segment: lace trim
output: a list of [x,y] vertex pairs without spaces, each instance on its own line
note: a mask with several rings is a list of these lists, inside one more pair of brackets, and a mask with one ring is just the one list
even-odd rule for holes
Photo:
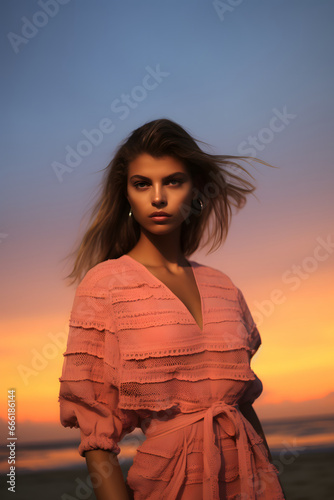
[[[138,288],[142,288],[146,287],[154,289],[161,289],[167,292],[163,283],[156,282],[155,280],[145,281],[138,282],[138,278],[137,276],[133,278],[133,282],[126,284],[121,284],[117,285],[115,282],[113,285],[113,289],[118,291],[125,290],[138,290]],[[218,281],[217,283],[211,282],[205,282],[201,281],[201,287],[215,288],[232,291],[236,297],[236,292],[234,286],[227,286]],[[85,295],[89,291],[95,295],[95,293],[101,293],[97,289],[87,288],[85,289],[80,289],[78,294],[82,294],[83,291]],[[110,291],[106,291],[104,296],[108,296],[110,293]]]
[[196,368],[196,372],[192,372],[192,369],[187,370],[183,370],[178,373],[160,373],[156,371],[148,374],[139,370],[124,370],[121,379],[121,384],[135,381],[136,383],[145,384],[151,384],[171,381],[172,380],[178,380],[192,382],[196,382],[202,380],[239,380],[246,381],[255,380],[255,375],[250,369],[243,373],[241,370],[228,368],[220,368],[215,371],[210,365],[209,367]]
[[75,350],[71,350],[69,349],[63,353],[63,355],[64,357],[73,355],[78,354],[84,354],[91,357],[96,358],[103,361],[104,359],[104,358],[103,354],[100,355],[89,352],[84,348],[83,347],[80,351],[77,347]]
[[137,398],[136,402],[131,401],[131,398],[120,394],[119,403],[120,407],[124,410],[142,410],[156,412],[169,409],[175,406],[175,404],[180,404],[180,402],[177,398],[173,398],[173,402],[172,403],[170,399],[163,402],[161,401],[158,402],[153,400],[148,402],[147,398]]
[[[182,354],[192,354],[202,352],[206,350],[211,351],[217,351],[221,352],[235,350],[244,349],[248,351],[251,350],[249,346],[243,342],[234,342],[226,343],[222,342],[198,341],[198,343],[192,346],[175,348],[171,347],[163,349],[153,349],[141,352],[131,350],[131,346],[125,347],[127,346],[122,347],[122,357],[124,360],[131,359],[143,359],[151,357],[176,356]],[[138,345],[133,347],[138,349]]]
[[[191,373],[191,368],[189,368],[188,373],[184,373],[180,372],[179,374],[171,373],[162,373],[152,372],[149,374],[143,373],[139,370],[122,370],[122,376],[119,376],[116,369],[114,371],[114,376],[115,388],[116,386],[116,376],[120,385],[134,381],[140,384],[149,384],[151,385],[155,383],[168,382],[176,379],[177,380],[192,382],[204,380],[234,380],[251,381],[256,379],[254,372],[250,369],[245,372],[236,369],[233,371],[229,368],[219,368],[216,372],[212,373],[212,366],[198,369],[197,373]],[[75,382],[87,381],[101,384],[105,384],[106,380],[102,376],[98,379],[91,376],[89,378],[85,373],[81,378],[78,373],[72,375],[68,373],[66,377],[59,377],[60,382],[68,381]],[[159,367],[160,371],[163,367]],[[109,368],[113,369],[110,365]]]
[[[117,294],[113,295],[112,300],[113,305],[130,302],[145,301],[153,298],[157,300],[175,301],[177,299],[165,291],[164,287],[158,287],[153,291],[151,290],[151,286],[147,285],[148,290],[141,290],[139,298],[138,295],[138,286],[133,287],[130,291],[129,287],[123,295],[120,288]],[[222,295],[214,291],[210,295],[209,291],[205,293],[205,298],[217,298],[221,299]],[[238,302],[234,298],[224,297],[225,301],[234,303]],[[157,291],[161,292],[157,296]]]
[[[137,312],[121,311],[118,312],[117,317],[121,319],[126,318],[141,318],[144,316],[148,316],[152,317],[156,316],[158,317],[167,315],[171,314],[172,315],[185,316],[186,318],[187,315],[185,310],[175,310],[175,307],[170,309],[156,310],[150,310]],[[205,310],[207,314],[213,314],[217,313],[223,315],[227,311],[233,311],[237,313],[236,317],[232,314],[230,318],[223,319],[219,318],[219,322],[224,321],[235,321],[240,320],[240,310],[236,307],[209,307]],[[160,300],[160,296],[155,299]],[[140,299],[136,299],[139,301]]]
[[114,296],[112,302],[113,305],[131,302],[135,302],[148,300],[153,298],[159,300],[170,301],[174,301],[174,297],[168,294],[169,295],[166,294],[158,296],[153,292],[150,290],[148,294],[143,296],[142,292],[140,297],[138,297],[138,290],[134,289],[132,294],[131,295],[128,291],[126,294],[117,294],[117,296]]
[[[193,362],[189,365],[185,365],[182,358],[182,362],[173,364],[164,364],[160,363],[157,365],[152,367],[148,366],[143,367],[127,368],[127,364],[130,364],[125,361],[124,368],[127,372],[139,373],[144,372],[148,374],[157,372],[165,371],[165,373],[171,373],[173,374],[179,371],[185,372],[189,371],[191,372],[203,369],[214,369],[223,371],[228,370],[238,371],[242,373],[248,372],[251,370],[249,364],[245,363],[237,362],[231,363],[219,361],[209,360],[208,359],[201,361],[197,362]],[[167,360],[171,360],[171,357],[168,357]],[[174,359],[178,359],[175,356]],[[133,366],[132,362],[130,366]]]
[[101,289],[97,288],[93,288],[92,286],[82,286],[78,285],[76,292],[77,297],[85,297],[100,298],[105,299],[110,297],[110,290],[106,290],[102,288]]
[[[171,318],[162,320],[151,318],[155,313],[138,313],[123,315],[123,318],[132,318],[132,321],[125,321],[120,317],[121,322],[118,326],[117,331],[121,331],[131,329],[131,330],[138,329],[152,328],[152,327],[172,325],[193,325],[194,321],[190,317],[188,318],[186,313],[182,311],[170,310],[164,312],[164,314],[171,314]],[[117,328],[112,328],[105,322],[101,322],[90,320],[77,319],[71,318],[69,322],[69,326],[82,327],[87,329],[94,328],[100,331],[108,330],[111,333],[116,333],[116,329]],[[230,322],[240,322],[240,319],[221,319],[206,321],[206,325]],[[133,322],[137,318],[141,318],[140,324],[137,325]],[[175,319],[176,314],[182,317],[179,319]],[[161,318],[161,313],[157,312],[157,316]],[[146,314],[150,316],[146,318],[142,318]]]
[[[78,382],[87,381],[100,384],[102,385],[105,383],[102,379],[102,381],[96,380],[92,378],[70,378],[68,374],[67,377],[60,377],[59,380],[61,382]],[[60,396],[58,396],[62,399],[66,399]]]
[[[142,396],[133,394],[129,395],[129,383],[121,384],[120,390],[115,388],[118,392],[118,406],[114,413],[120,416],[121,420],[126,420],[134,416],[136,418],[151,418],[152,414],[156,415],[167,410],[170,415],[171,409],[177,413],[181,412],[185,413],[189,412],[196,411],[200,408],[206,408],[216,400],[214,399],[210,400],[204,395],[200,398],[196,398],[196,392],[186,399],[186,394],[183,390],[180,398],[180,393],[171,391],[168,382],[163,394],[159,394],[159,390],[152,387],[154,393]],[[238,399],[238,393],[235,394],[231,392],[229,398],[225,401],[230,404],[234,404]],[[59,397],[60,404],[65,406],[72,403],[68,401],[68,395]],[[78,383],[80,386],[80,381],[76,381],[66,378],[59,378],[60,381],[66,383]],[[87,378],[87,382],[96,382]],[[75,395],[74,404],[78,400]],[[188,382],[179,382],[185,384]]]
[[[150,328],[159,326],[176,325],[194,325],[194,320],[187,315],[185,311],[169,310],[163,311],[163,315],[170,314],[170,319],[164,318],[163,320],[161,311],[145,313],[130,313],[116,316],[119,320],[117,331],[127,330],[131,328],[130,330]],[[106,322],[90,320],[76,319],[71,316],[69,323],[70,326],[78,327],[82,327],[87,329],[94,328],[100,331],[108,330],[111,333],[116,333],[116,328],[112,327]],[[206,321],[206,325],[213,324],[231,322],[240,322],[240,318],[222,319]],[[139,318],[142,320],[136,325],[135,321]],[[176,314],[181,317],[179,319],[175,318]],[[158,317],[154,318],[155,313]],[[219,309],[215,312],[220,312]],[[132,318],[129,321],[128,318]]]
[[[76,357],[82,353],[69,353],[65,358],[64,366],[65,368],[61,376],[60,381],[77,381],[77,382],[86,380],[102,384],[111,384],[116,388],[118,388],[121,380],[121,370],[113,364],[108,363],[105,359],[103,363],[103,359],[93,356],[97,362],[89,363],[85,360],[84,364],[80,366],[80,364],[76,366],[75,364],[77,361]],[[86,357],[88,353],[83,353]],[[71,357],[75,358],[73,362]]]
[[87,329],[92,328],[96,328],[96,330],[102,331],[106,329],[106,323],[101,321],[94,321],[92,320],[88,321],[81,319],[77,319],[71,318],[69,322],[70,327],[71,326],[78,327],[82,326],[82,327]]
[[80,319],[76,319],[72,316],[69,321],[69,326],[78,327],[82,327],[86,329],[96,329],[102,332],[102,331],[106,330],[110,332],[111,333],[115,333],[115,328],[111,327],[107,322],[103,321],[86,320]]
[[[129,330],[130,327],[132,331],[133,330],[138,330],[147,328],[151,328],[163,326],[174,325],[190,325],[194,326],[195,323],[190,316],[187,318],[185,313],[184,316],[177,320],[175,317],[176,313],[180,314],[181,317],[182,313],[179,311],[173,311],[173,315],[170,319],[158,320],[153,321],[153,317],[150,321],[150,318],[142,318],[138,327],[134,321],[122,321],[118,326],[117,331]],[[228,322],[237,322],[241,323],[239,319],[226,319],[224,320],[220,319],[207,321],[206,319],[205,325],[207,325]]]

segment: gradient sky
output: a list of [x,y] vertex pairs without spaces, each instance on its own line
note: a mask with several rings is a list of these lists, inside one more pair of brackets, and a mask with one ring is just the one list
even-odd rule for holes
[[[82,217],[92,203],[101,177],[101,171],[109,162],[120,141],[135,128],[152,119],[166,117],[179,123],[197,138],[209,143],[216,154],[249,154],[250,141],[257,140],[253,154],[279,168],[273,169],[254,162],[251,171],[258,187],[256,197],[249,197],[246,207],[235,216],[225,245],[207,256],[208,247],[191,255],[191,259],[222,270],[242,289],[264,342],[252,365],[266,388],[256,407],[261,417],[332,412],[333,372],[333,264],[334,260],[333,191],[334,184],[333,155],[333,2],[315,0],[245,1],[218,13],[212,1],[81,1],[70,0],[51,14],[41,14],[43,2],[18,0],[1,2],[2,62],[2,144],[0,249],[2,266],[2,367],[7,379],[2,394],[12,386],[17,390],[19,420],[58,422],[58,389],[68,321],[75,290],[65,285],[64,279],[71,269],[62,262],[79,236]],[[53,167],[56,162],[66,165],[66,154],[86,138],[82,131],[95,129],[106,118],[114,128],[85,156],[79,156],[78,165],[58,178]],[[121,113],[119,101],[124,94],[135,95],[130,104]],[[154,78],[143,78],[158,67],[164,74],[156,84]],[[154,88],[142,91],[143,80]],[[2,396],[1,407],[4,416],[6,403]]]

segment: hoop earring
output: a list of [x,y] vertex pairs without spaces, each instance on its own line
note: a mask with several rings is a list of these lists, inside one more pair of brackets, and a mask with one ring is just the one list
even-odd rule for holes
[[132,208],[130,208],[129,214],[128,214],[130,218],[132,216],[133,212],[132,213]]
[[198,201],[200,205],[200,211],[199,215],[201,215],[203,210],[204,205],[202,200],[199,198],[198,197]]
[[[199,212],[196,212],[196,215],[199,216],[202,214],[203,209],[204,205],[202,200],[198,197],[197,199],[193,200],[192,199],[192,204],[195,204],[196,210],[198,210],[197,207],[198,203],[200,207]],[[197,203],[194,203],[195,202]]]
[[[196,199],[192,199],[191,201],[192,213],[193,213],[198,217],[200,217],[202,213],[204,206],[203,202],[199,197]],[[197,207],[198,203],[200,207],[199,212]],[[197,202],[196,204],[194,203]]]

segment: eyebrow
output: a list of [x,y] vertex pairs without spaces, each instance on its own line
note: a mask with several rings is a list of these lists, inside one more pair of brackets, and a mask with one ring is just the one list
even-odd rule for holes
[[[174,172],[174,173],[167,176],[163,178],[163,181],[165,181],[177,175],[187,176],[187,174],[183,172]],[[131,180],[136,177],[139,178],[149,181],[152,180],[148,177],[137,174],[132,176],[131,176],[130,180]]]

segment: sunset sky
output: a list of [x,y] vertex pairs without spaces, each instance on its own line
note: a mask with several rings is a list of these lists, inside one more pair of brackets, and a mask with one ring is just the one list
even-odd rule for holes
[[[121,139],[144,122],[163,117],[179,122],[196,138],[211,144],[210,153],[234,155],[251,154],[279,168],[271,168],[254,162],[250,172],[256,179],[257,191],[234,218],[225,244],[209,255],[207,246],[189,258],[224,271],[242,290],[264,342],[251,365],[264,384],[264,393],[255,405],[260,417],[267,418],[333,413],[334,390],[333,347],[334,214],[333,207],[333,29],[334,4],[330,1],[245,1],[224,11],[217,6],[225,2],[197,1],[146,2],[69,1],[52,14],[41,15],[43,2],[19,1],[1,4],[3,91],[1,95],[3,109],[0,248],[2,267],[2,369],[6,377],[1,400],[1,417],[6,417],[6,389],[16,388],[18,421],[59,422],[58,390],[69,319],[75,288],[66,286],[64,279],[71,269],[62,262],[84,231],[83,216],[92,204],[101,178],[101,171],[109,162]],[[98,127],[102,130],[98,138],[89,134]]]

